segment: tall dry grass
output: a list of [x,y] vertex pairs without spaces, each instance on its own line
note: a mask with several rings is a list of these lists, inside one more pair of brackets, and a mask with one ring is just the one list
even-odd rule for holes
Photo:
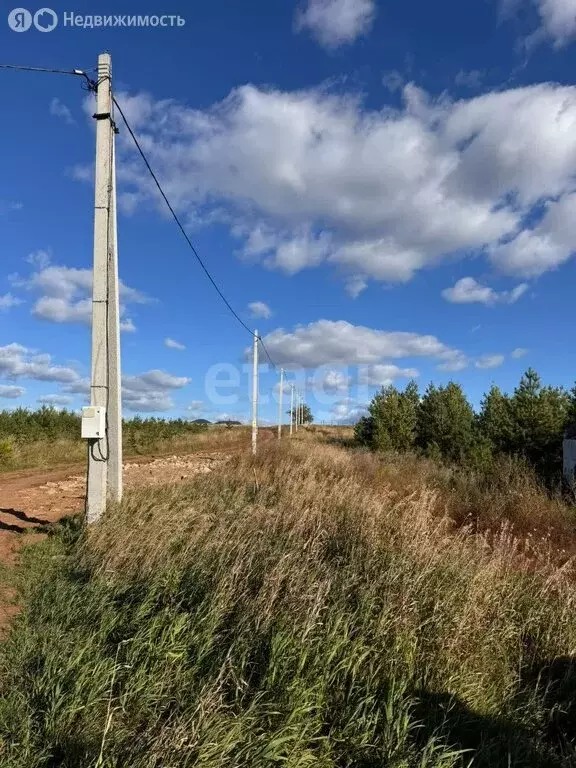
[[477,519],[452,514],[459,508],[447,470],[399,457],[387,459],[300,440],[278,447],[271,440],[256,461],[240,457],[185,485],[135,492],[85,536],[61,535],[28,552],[23,590],[25,607],[2,651],[0,722],[3,766],[248,766],[395,767],[444,768],[451,766],[574,766],[575,679],[571,660],[576,644],[574,568],[567,555],[560,556],[547,536],[537,543],[515,537],[512,519],[495,522],[502,509],[524,519],[531,504],[568,525],[568,512],[540,498],[504,497],[507,485],[465,496]]

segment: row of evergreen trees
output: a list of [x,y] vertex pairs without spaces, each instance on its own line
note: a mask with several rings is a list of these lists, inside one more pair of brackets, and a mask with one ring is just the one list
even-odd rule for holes
[[[44,406],[36,410],[17,408],[13,410],[0,410],[0,438],[10,438],[18,442],[32,442],[45,439],[80,439],[80,414],[63,409],[59,410],[52,407]],[[206,424],[194,423],[184,419],[167,419],[152,417],[144,419],[138,416],[123,421],[125,441],[138,439],[151,440],[166,439],[200,431],[206,428]]]
[[459,384],[451,382],[444,386],[429,385],[422,397],[416,384],[412,380],[403,392],[392,386],[383,388],[371,402],[367,415],[355,426],[356,441],[375,450],[420,451],[431,457],[486,470],[501,454],[517,456],[532,465],[540,477],[550,486],[560,481],[562,466],[562,442],[564,435],[576,426],[576,386],[569,392],[561,387],[543,386],[537,373],[529,368],[510,397],[493,385],[481,402],[480,412],[476,414]]

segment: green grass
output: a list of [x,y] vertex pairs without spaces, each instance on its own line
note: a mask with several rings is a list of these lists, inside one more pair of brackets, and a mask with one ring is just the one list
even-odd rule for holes
[[[43,407],[34,411],[22,408],[9,411],[0,409],[0,471],[34,468],[47,468],[82,461],[86,458],[86,443],[80,437],[80,416],[72,412]],[[187,446],[207,431],[206,425],[193,423],[182,419],[170,420],[155,418],[143,419],[137,417],[123,421],[123,445],[126,455],[146,455],[180,449],[185,450]]]
[[[412,475],[402,484],[396,468],[372,456],[296,441],[280,450],[271,445],[257,461],[237,459],[184,485],[134,493],[86,535],[70,523],[41,545],[26,548],[19,576],[23,608],[0,652],[0,763],[7,768],[72,767],[144,768],[217,767],[421,768],[537,766],[562,768],[574,765],[575,677],[569,658],[576,645],[576,617],[572,565],[544,540],[536,544],[514,539],[507,525],[479,535],[444,515],[449,492],[434,484],[428,464],[425,483]],[[499,491],[481,502],[499,508]]]

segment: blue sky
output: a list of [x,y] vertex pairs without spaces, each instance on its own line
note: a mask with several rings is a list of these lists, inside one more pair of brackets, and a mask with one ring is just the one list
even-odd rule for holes
[[[172,3],[169,8],[151,0],[90,3],[53,5],[60,22],[52,32],[13,32],[5,21],[13,4],[6,4],[0,31],[3,62],[47,67],[93,69],[100,51],[112,53],[115,92],[189,233],[226,296],[248,325],[259,329],[274,360],[292,370],[319,420],[353,420],[380,385],[388,383],[460,381],[475,406],[492,381],[510,391],[528,366],[535,367],[547,383],[571,386],[576,376],[570,305],[574,304],[576,221],[576,90],[571,84],[576,65],[576,0],[449,0],[434,4],[420,0],[332,0]],[[51,402],[75,409],[83,405],[89,368],[94,136],[91,100],[73,77],[0,71],[0,82],[8,110],[0,126],[0,408]],[[228,314],[159,201],[124,129],[118,138],[119,251],[124,327],[122,342],[125,413],[245,418],[249,412],[248,333]],[[64,28],[64,12],[84,15],[181,14],[186,25],[166,28]],[[261,369],[262,420],[275,420],[275,373]]]

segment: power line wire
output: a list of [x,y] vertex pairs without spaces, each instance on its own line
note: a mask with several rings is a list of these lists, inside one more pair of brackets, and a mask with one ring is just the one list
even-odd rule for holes
[[127,129],[133,140],[135,145],[145,164],[160,193],[171,213],[176,223],[201,267],[220,297],[237,321],[254,337],[254,333],[249,327],[240,317],[230,304],[217,284],[204,263],[186,232],[179,218],[165,193],[144,152],[136,136],[115,97],[113,97],[114,104],[118,110]]
[[[180,220],[163,189],[122,109],[113,95],[113,103],[118,110],[126,127],[154,182],[172,215],[177,225],[201,267],[209,280],[228,309],[235,318],[250,335],[254,337],[254,333],[233,308],[213,278],[186,232]],[[90,90],[95,90],[97,85],[83,70],[77,69],[69,70],[52,68],[36,67],[24,65],[0,64],[0,68],[5,69],[67,75],[84,77]],[[272,367],[277,368],[262,338],[258,336],[259,341]]]
[[274,362],[268,351],[268,350],[262,338],[262,337],[259,336],[259,341],[268,359],[274,370],[276,370],[277,366]]
[[69,70],[59,69],[53,68],[35,67],[24,65],[20,65],[4,64],[0,63],[0,68],[5,69],[36,72],[77,76],[81,76],[89,79],[84,70],[77,69]]

